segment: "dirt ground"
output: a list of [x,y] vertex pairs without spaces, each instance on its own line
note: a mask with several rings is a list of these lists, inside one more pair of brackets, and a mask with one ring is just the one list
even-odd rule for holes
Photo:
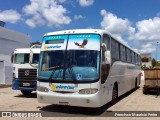
[[[143,81],[140,87],[140,88],[135,91],[133,90],[126,94],[122,96],[116,104],[112,105],[109,103],[104,106],[100,109],[95,109],[85,108],[66,106],[61,106],[45,104],[38,103],[36,97],[36,92],[33,93],[32,96],[28,97],[23,96],[20,91],[15,91],[11,89],[11,87],[4,88],[0,88],[0,111],[39,111],[44,112],[50,114],[52,114],[52,116],[56,117],[57,120],[61,117],[65,118],[67,120],[66,116],[67,117],[73,117],[73,119],[77,118],[78,117],[88,119],[93,116],[93,120],[97,118],[101,117],[101,119],[107,118],[114,119],[114,118],[112,117],[107,117],[109,111],[115,112],[116,111],[142,111],[160,111],[160,97],[155,94],[143,95],[142,92]],[[117,117],[119,118],[115,118],[116,119],[124,119],[128,120],[127,117]],[[150,119],[153,117],[142,117],[142,119]],[[140,117],[136,117],[135,119],[140,119]],[[160,119],[160,118],[155,118],[154,116],[154,119]],[[130,116],[129,119],[133,119]]]

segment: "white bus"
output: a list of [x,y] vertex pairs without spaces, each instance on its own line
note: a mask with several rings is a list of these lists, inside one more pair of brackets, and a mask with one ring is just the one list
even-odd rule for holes
[[[13,69],[13,74],[12,89],[15,90],[21,90],[21,92],[25,95],[30,95],[32,91],[36,91],[37,89],[37,69],[36,69],[29,64],[30,50],[30,48],[18,48],[20,49],[15,49],[12,55]],[[33,60],[30,62],[34,65],[38,65],[39,59],[40,48],[34,48],[33,50],[32,48],[33,54]]]
[[114,101],[120,96],[134,88],[136,88],[140,83],[140,75],[141,71],[140,66],[140,55],[133,50],[129,47],[125,45],[115,38],[110,34],[104,30],[90,29],[82,29],[78,30],[68,30],[48,33],[44,35],[41,49],[37,88],[37,94],[38,102],[45,103],[63,105],[79,106],[84,107],[99,107],[111,101]]

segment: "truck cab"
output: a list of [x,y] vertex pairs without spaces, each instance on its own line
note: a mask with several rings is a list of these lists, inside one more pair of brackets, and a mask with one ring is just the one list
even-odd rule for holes
[[[25,96],[29,96],[32,92],[37,90],[37,77],[38,69],[30,65],[29,61],[30,55],[30,48],[18,48],[20,49],[15,49],[13,53],[11,58],[13,65],[13,72],[12,89],[15,90],[20,90]],[[36,65],[38,65],[39,61],[39,58],[40,48],[34,48],[32,49],[33,53],[33,59],[31,64]]]

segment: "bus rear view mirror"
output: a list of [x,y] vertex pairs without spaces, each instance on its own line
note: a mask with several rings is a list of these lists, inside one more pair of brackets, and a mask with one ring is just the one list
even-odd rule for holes
[[110,59],[111,54],[110,56],[110,51],[107,50],[107,47],[105,43],[102,43],[102,61],[106,62],[104,63],[106,64],[110,64],[111,62],[111,57]]
[[111,55],[109,50],[108,49],[105,53],[106,59],[106,64],[110,64],[111,62]]

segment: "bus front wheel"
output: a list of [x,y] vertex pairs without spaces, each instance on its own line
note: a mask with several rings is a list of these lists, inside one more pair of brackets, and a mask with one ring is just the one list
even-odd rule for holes
[[138,87],[137,82],[137,78],[135,81],[135,89],[136,91]]

